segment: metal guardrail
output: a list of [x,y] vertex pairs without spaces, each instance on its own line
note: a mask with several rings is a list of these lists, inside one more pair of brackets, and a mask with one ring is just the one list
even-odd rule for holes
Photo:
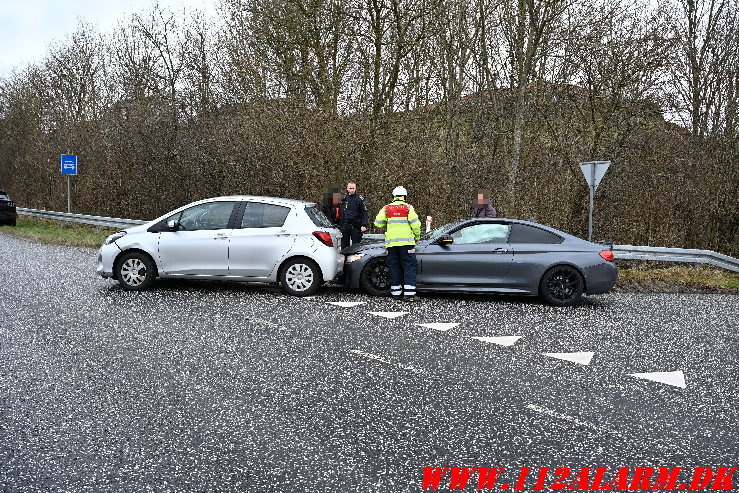
[[67,222],[74,222],[96,226],[96,231],[101,232],[103,227],[118,228],[127,228],[146,223],[147,221],[118,218],[69,213],[41,210],[26,208],[17,208],[17,213],[22,215],[53,220],[58,220],[63,224]]
[[709,250],[689,249],[644,246],[624,245],[613,245],[613,250],[615,258],[629,260],[643,260],[677,262],[700,263],[704,263],[739,273],[739,259],[738,259]]
[[[626,260],[643,260],[692,263],[704,263],[739,273],[739,259],[708,250],[688,249],[627,245],[613,245],[614,258]],[[102,227],[121,228],[126,228],[146,223],[147,221],[69,213],[23,208],[17,208],[17,214],[48,219],[57,220],[63,223],[68,222],[74,222],[92,225],[100,232]],[[364,234],[362,239],[371,240],[382,240],[385,236],[381,234]]]

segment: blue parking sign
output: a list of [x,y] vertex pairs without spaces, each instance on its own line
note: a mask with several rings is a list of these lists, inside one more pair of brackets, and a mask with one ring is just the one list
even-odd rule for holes
[[77,175],[77,155],[71,155],[61,154],[61,171],[62,175]]

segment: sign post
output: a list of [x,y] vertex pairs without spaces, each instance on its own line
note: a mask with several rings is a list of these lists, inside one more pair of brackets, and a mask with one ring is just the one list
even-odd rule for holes
[[65,154],[61,154],[61,171],[62,175],[67,175],[67,180],[68,202],[67,212],[71,214],[71,196],[72,192],[71,181],[71,177],[77,175],[77,155]]
[[592,225],[594,205],[594,194],[599,184],[611,163],[610,161],[593,161],[591,162],[584,162],[579,165],[589,186],[590,196],[589,210],[588,231],[588,240],[592,242]]

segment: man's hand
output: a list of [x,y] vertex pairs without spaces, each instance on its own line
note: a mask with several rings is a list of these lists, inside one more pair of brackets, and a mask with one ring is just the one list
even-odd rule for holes
[[363,226],[360,228],[361,232],[365,232],[367,229],[368,228]]
[[408,252],[410,254],[414,254],[416,253],[416,249],[414,247],[413,249],[409,249]]

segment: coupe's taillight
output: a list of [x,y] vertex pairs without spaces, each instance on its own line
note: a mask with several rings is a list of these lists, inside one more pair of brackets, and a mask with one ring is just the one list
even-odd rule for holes
[[605,260],[610,262],[614,261],[614,255],[613,251],[609,250],[604,250],[599,252],[599,255]]
[[330,233],[322,231],[316,231],[312,233],[314,237],[316,237],[320,242],[329,247],[333,247],[333,242]]

